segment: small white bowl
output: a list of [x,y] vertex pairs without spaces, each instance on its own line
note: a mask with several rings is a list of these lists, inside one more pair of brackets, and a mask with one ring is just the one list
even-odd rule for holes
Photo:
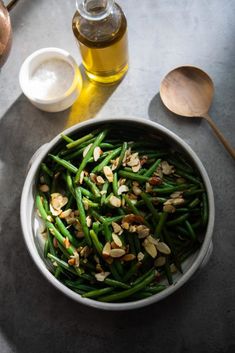
[[61,141],[61,135],[59,134],[52,140],[37,151],[31,159],[29,169],[25,181],[22,193],[21,202],[21,223],[25,242],[32,258],[39,269],[48,280],[53,285],[64,294],[78,302],[96,308],[106,310],[125,310],[136,309],[159,301],[172,294],[186,283],[197,272],[205,266],[212,252],[212,238],[214,223],[215,212],[213,192],[209,178],[205,169],[200,160],[190,146],[178,136],[166,128],[156,123],[144,119],[127,117],[125,118],[94,119],[75,125],[64,131],[64,134],[68,135],[78,133],[86,133],[97,128],[101,128],[108,124],[114,126],[118,129],[124,129],[132,131],[136,130],[140,133],[145,134],[147,139],[148,134],[159,136],[166,141],[174,148],[184,153],[198,172],[199,172],[204,183],[208,198],[209,214],[208,223],[203,242],[200,249],[189,257],[183,264],[183,274],[178,272],[173,276],[174,280],[174,284],[157,294],[155,294],[148,298],[136,301],[119,303],[106,303],[82,297],[57,280],[49,270],[50,264],[43,256],[43,250],[42,237],[39,230],[40,228],[36,216],[35,197],[38,172],[41,163],[50,151],[54,149]]
[[[37,50],[28,57],[26,59],[23,63],[20,70],[19,76],[19,80],[21,88],[23,92],[31,102],[34,105],[38,108],[44,111],[51,112],[57,112],[62,111],[68,108],[75,102],[79,95],[81,91],[82,87],[82,77],[79,68],[74,59],[68,52],[62,49],[50,47]],[[52,59],[63,60],[71,66],[73,70],[73,79],[70,86],[68,90],[64,92],[64,93],[52,98],[43,98],[37,97],[37,92],[33,91],[31,86],[30,81],[35,70],[43,63]]]

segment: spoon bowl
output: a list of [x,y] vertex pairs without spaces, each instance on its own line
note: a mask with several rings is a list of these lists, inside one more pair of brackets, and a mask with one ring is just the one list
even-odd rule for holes
[[161,83],[160,90],[160,95],[163,102],[166,107],[175,114],[186,117],[195,117],[204,118],[209,124],[214,131],[216,135],[233,158],[235,159],[235,151],[234,149],[225,138],[208,114],[212,101],[214,93],[214,87],[212,79],[208,76],[209,75],[197,67],[189,66],[182,66],[173,70],[167,74]]

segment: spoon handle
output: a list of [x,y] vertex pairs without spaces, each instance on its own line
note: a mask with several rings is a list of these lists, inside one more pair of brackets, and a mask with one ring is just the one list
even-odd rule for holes
[[232,157],[234,160],[235,158],[235,150],[230,144],[218,128],[212,119],[208,114],[203,115],[203,117],[204,118],[205,118],[211,127],[214,131],[216,135],[224,146],[225,148]]

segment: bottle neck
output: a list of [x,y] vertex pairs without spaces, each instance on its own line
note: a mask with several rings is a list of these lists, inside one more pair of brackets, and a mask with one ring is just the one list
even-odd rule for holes
[[77,0],[76,3],[77,9],[82,16],[88,20],[95,21],[99,21],[105,18],[111,14],[113,10],[114,4],[114,0],[86,0],[80,1],[82,0]]

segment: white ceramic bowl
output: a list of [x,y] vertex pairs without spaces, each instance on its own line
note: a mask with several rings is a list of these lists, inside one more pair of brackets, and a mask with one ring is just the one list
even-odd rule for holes
[[[49,112],[57,112],[62,111],[68,108],[75,102],[79,95],[81,91],[82,87],[82,77],[79,69],[73,57],[66,51],[62,49],[50,47],[37,50],[28,57],[26,59],[23,63],[20,70],[19,76],[19,80],[21,88],[23,92],[33,105],[42,110]],[[56,59],[63,60],[71,66],[73,70],[73,79],[69,88],[64,93],[52,98],[40,98],[37,92],[32,91],[32,86],[31,88],[30,82],[32,75],[37,67],[43,63],[52,59]],[[62,71],[60,75],[63,75]]]
[[144,119],[136,118],[114,118],[110,119],[95,119],[75,125],[64,132],[66,134],[72,134],[79,131],[80,132],[92,130],[97,127],[108,123],[121,128],[132,129],[138,128],[141,134],[147,133],[155,134],[162,137],[166,140],[175,148],[179,149],[187,155],[199,172],[204,182],[208,198],[209,208],[209,217],[208,224],[203,243],[200,249],[192,255],[184,262],[183,266],[184,274],[177,273],[174,277],[174,285],[169,286],[167,289],[146,299],[124,303],[104,303],[82,297],[65,286],[52,275],[48,269],[49,264],[43,257],[43,247],[41,243],[41,236],[38,230],[38,225],[35,215],[35,183],[39,166],[42,161],[51,149],[55,147],[61,139],[60,135],[56,136],[52,141],[42,147],[34,157],[28,172],[23,188],[21,202],[21,221],[24,238],[28,249],[36,265],[46,278],[58,289],[66,295],[80,303],[100,309],[111,310],[127,310],[142,307],[157,302],[173,293],[189,280],[207,261],[212,249],[212,237],[214,222],[214,201],[212,187],[206,171],[201,162],[193,150],[182,139],[172,132],[159,124]]

